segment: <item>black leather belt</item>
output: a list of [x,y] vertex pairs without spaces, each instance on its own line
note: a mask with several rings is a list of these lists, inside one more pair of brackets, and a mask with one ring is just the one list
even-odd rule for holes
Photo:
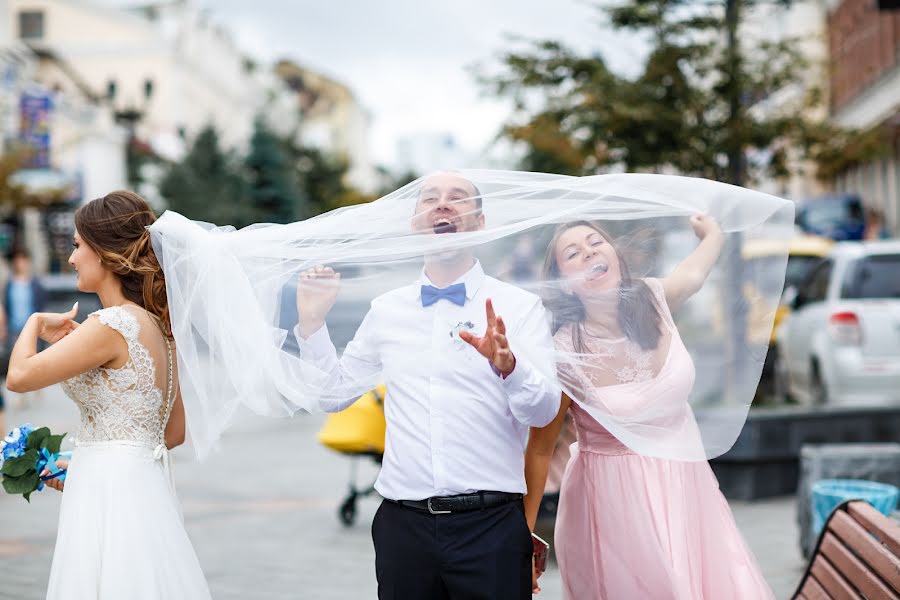
[[432,514],[447,514],[471,511],[500,506],[510,502],[522,500],[523,494],[501,492],[484,491],[471,494],[429,498],[424,500],[394,500],[386,499],[390,502],[406,507],[426,511]]

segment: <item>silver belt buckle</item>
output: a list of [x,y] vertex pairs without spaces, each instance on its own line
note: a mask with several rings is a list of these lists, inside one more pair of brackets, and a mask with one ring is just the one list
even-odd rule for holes
[[433,509],[432,504],[432,498],[428,498],[427,503],[428,510],[430,514],[434,515],[441,514],[450,514],[453,512],[448,510],[441,511],[437,511]]

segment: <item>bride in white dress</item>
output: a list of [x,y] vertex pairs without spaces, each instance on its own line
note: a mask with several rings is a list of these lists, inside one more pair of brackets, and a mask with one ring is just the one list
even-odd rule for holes
[[[82,206],[76,214],[75,248],[68,262],[77,270],[79,290],[97,293],[104,307],[79,324],[74,321],[77,307],[65,314],[37,313],[29,319],[11,354],[7,383],[10,390],[23,393],[59,383],[80,409],[81,425],[65,483],[54,480],[49,485],[63,492],[57,540],[47,595],[48,599],[146,600],[203,599],[211,595],[183,523],[170,468],[168,449],[184,442],[185,426],[162,272],[154,254],[147,228],[156,218],[144,200],[132,192],[114,192]],[[52,343],[44,352],[36,352],[38,337]]]

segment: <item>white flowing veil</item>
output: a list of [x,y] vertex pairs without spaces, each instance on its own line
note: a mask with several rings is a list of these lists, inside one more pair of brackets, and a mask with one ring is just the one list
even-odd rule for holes
[[[552,352],[555,360],[543,375],[556,379],[569,396],[628,447],[642,454],[684,460],[701,460],[727,452],[741,430],[756,389],[784,279],[788,240],[793,234],[793,203],[772,196],[702,179],[643,174],[574,177],[518,172],[468,170],[451,172],[474,186],[485,219],[483,229],[427,235],[410,229],[427,176],[371,203],[339,209],[289,225],[256,225],[240,230],[192,221],[168,210],[150,227],[154,249],[164,269],[189,435],[197,455],[206,456],[242,406],[262,415],[289,416],[298,411],[335,410],[384,381],[403,369],[416,370],[432,358],[411,352],[407,362],[386,364],[336,383],[300,353],[293,329],[299,320],[295,293],[300,272],[324,264],[341,274],[340,293],[325,323],[339,354],[356,333],[374,301],[418,281],[425,258],[472,251],[486,273],[544,298],[550,316],[560,325],[552,299],[570,283],[544,269],[549,243],[558,225],[584,221],[602,227],[632,281],[645,281],[653,291],[699,245],[688,220],[694,214],[709,214],[721,225],[725,242],[716,264],[698,291],[672,314],[690,360],[679,364],[693,382],[681,390],[669,389],[662,380],[674,375],[651,369],[647,381],[657,383],[647,398],[636,394],[634,403],[607,402],[609,381],[599,383],[592,376],[574,377],[571,372],[597,368],[621,375],[622,368],[611,366],[620,354],[558,345],[554,348],[536,348],[530,340],[509,338],[516,358],[547,365],[538,358]],[[627,332],[629,321],[647,317],[622,308],[618,321]],[[747,252],[752,245],[764,244],[768,252]],[[398,309],[393,321],[402,328],[404,316]]]

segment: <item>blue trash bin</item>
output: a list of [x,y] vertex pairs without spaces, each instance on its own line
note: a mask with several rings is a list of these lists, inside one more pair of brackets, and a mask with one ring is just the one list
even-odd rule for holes
[[831,513],[842,502],[856,499],[865,500],[885,516],[889,516],[896,508],[900,497],[900,489],[893,485],[863,480],[841,479],[825,479],[813,483],[811,496],[813,520],[813,532],[818,536]]

